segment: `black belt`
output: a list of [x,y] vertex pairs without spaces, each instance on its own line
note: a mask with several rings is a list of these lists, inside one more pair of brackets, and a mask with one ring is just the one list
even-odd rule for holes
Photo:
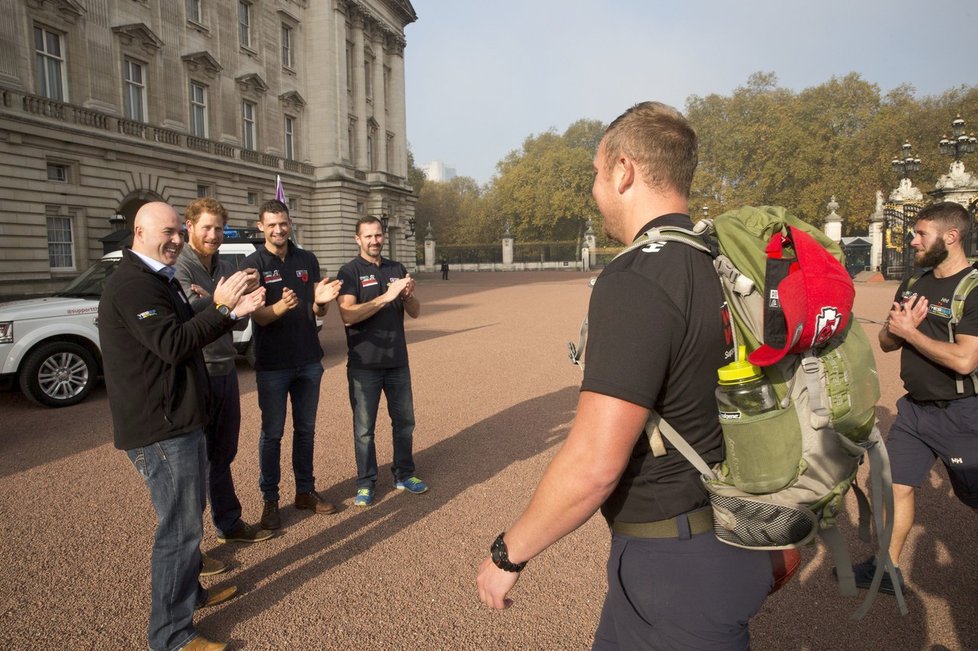
[[613,522],[610,527],[615,533],[635,537],[656,539],[679,538],[681,529],[680,519],[686,519],[691,536],[714,530],[713,529],[714,522],[711,508],[687,513],[665,520],[635,523],[629,522]]

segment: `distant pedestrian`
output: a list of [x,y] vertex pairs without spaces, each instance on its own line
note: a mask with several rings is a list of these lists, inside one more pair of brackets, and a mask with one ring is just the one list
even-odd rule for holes
[[[611,530],[611,551],[607,566],[608,589],[592,649],[749,649],[748,621],[760,608],[773,583],[770,554],[727,546],[714,536],[712,511],[698,471],[678,452],[654,456],[644,431],[652,409],[673,424],[709,464],[722,460],[722,440],[714,395],[716,372],[733,353],[722,290],[710,257],[681,242],[637,247],[608,264],[595,282],[588,312],[589,326],[585,372],[575,419],[566,440],[549,465],[522,516],[492,543],[489,557],[481,565],[477,580],[480,600],[494,610],[510,606],[509,594],[527,561],[585,523],[599,507]],[[609,125],[594,158],[593,194],[609,238],[628,244],[658,224],[693,228],[688,212],[690,187],[697,161],[697,135],[682,115],[661,103],[645,102],[631,108]]]
[[142,205],[135,217],[132,249],[123,251],[123,258],[115,272],[107,279],[99,306],[98,318],[105,379],[114,426],[115,446],[125,451],[147,486],[158,521],[152,555],[151,608],[148,636],[150,649],[160,651],[191,648],[218,651],[226,645],[211,642],[198,635],[193,623],[194,610],[226,601],[236,593],[235,586],[209,593],[198,582],[201,560],[203,481],[206,470],[204,427],[207,423],[208,380],[201,349],[233,328],[232,313],[243,318],[263,304],[264,289],[245,294],[249,282],[247,274],[237,272],[215,284],[212,306],[195,314],[174,276],[174,266],[184,245],[180,218],[174,209],[162,201]]
[[447,261],[443,259],[441,266],[441,274],[442,280],[448,280],[449,272],[449,265]]
[[[208,403],[208,424],[204,427],[208,462],[207,484],[212,517],[220,542],[240,542],[251,543],[266,540],[274,536],[271,531],[247,524],[241,519],[242,507],[236,494],[231,470],[238,448],[241,414],[238,378],[235,365],[237,353],[231,332],[227,332],[215,341],[204,347],[203,352],[210,383],[210,399]],[[181,284],[196,313],[214,308],[213,294],[220,279],[229,277],[235,273],[235,266],[229,261],[221,258],[219,252],[228,218],[227,211],[221,203],[210,197],[194,199],[185,209],[185,223],[188,239],[175,264],[176,278]],[[244,270],[249,282],[247,290],[252,291],[258,287],[257,271],[253,268]],[[238,318],[236,314],[229,313],[236,320],[235,330],[247,326],[247,318]],[[223,569],[215,559],[206,559],[212,566],[207,573]]]
[[336,507],[320,498],[316,491],[313,470],[314,437],[323,368],[322,364],[323,350],[319,342],[317,318],[325,316],[329,305],[338,295],[340,283],[322,277],[318,260],[314,254],[298,247],[288,239],[292,225],[287,205],[272,199],[261,206],[257,227],[263,232],[265,243],[243,261],[242,268],[257,268],[261,286],[267,290],[267,305],[254,313],[255,373],[261,417],[261,430],[259,439],[260,485],[264,500],[261,527],[272,531],[281,528],[279,496],[281,447],[287,411],[287,403],[291,399],[293,430],[291,459],[295,478],[295,508],[322,514],[336,513]]
[[416,476],[412,449],[415,424],[412,389],[404,327],[404,313],[413,318],[419,317],[421,305],[415,293],[415,282],[402,264],[382,257],[384,234],[381,221],[371,215],[357,221],[355,238],[360,254],[340,269],[339,278],[343,283],[338,302],[341,316],[345,325],[348,348],[347,371],[350,401],[353,414],[355,454],[357,471],[355,506],[369,506],[374,500],[377,466],[374,436],[381,391],[385,395],[393,427],[393,462],[392,469],[395,489],[417,494],[428,491],[427,485]]
[[[965,207],[953,202],[941,202],[924,208],[917,215],[910,244],[915,250],[915,265],[927,269],[910,287],[908,280],[901,283],[878,339],[883,352],[901,351],[901,375],[907,394],[897,401],[897,416],[887,436],[887,449],[891,463],[894,499],[893,534],[888,552],[902,581],[899,559],[915,518],[915,489],[923,484],[938,457],[942,461],[957,499],[978,512],[978,399],[975,372],[978,362],[978,291],[972,291],[965,300],[961,320],[952,330],[949,326],[953,296],[959,281],[974,268],[963,250],[973,221]],[[874,573],[875,558],[853,566],[859,587],[869,587]],[[893,595],[895,590],[889,575],[884,573],[880,590]]]

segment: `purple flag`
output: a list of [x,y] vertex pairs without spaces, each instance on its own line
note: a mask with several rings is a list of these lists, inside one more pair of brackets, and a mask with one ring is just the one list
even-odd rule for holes
[[280,202],[287,206],[288,206],[288,202],[285,193],[283,185],[281,180],[280,175],[276,175],[276,182],[275,199]]

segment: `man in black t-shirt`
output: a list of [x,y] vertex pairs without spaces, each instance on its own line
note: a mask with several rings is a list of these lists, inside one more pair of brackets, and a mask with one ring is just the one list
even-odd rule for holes
[[266,289],[266,306],[254,312],[255,373],[261,417],[261,429],[259,441],[260,485],[264,502],[261,527],[267,530],[280,529],[279,494],[281,445],[287,412],[287,402],[291,399],[293,427],[292,462],[295,479],[295,508],[322,514],[336,513],[336,507],[320,498],[315,489],[313,458],[315,427],[323,368],[321,362],[323,351],[318,338],[317,317],[325,316],[330,302],[338,295],[340,283],[322,277],[317,256],[298,247],[289,240],[291,221],[287,206],[274,199],[262,205],[257,226],[263,233],[266,243],[243,261],[242,268],[257,268],[260,286]]
[[[729,362],[734,354],[723,294],[709,256],[682,243],[649,243],[610,262],[596,281],[588,313],[589,327],[585,372],[575,420],[568,438],[549,466],[524,514],[491,545],[491,556],[482,563],[477,581],[481,600],[492,608],[506,608],[511,602],[507,597],[526,561],[581,525],[600,507],[613,535],[608,566],[608,592],[595,636],[593,649],[748,649],[747,621],[758,611],[773,583],[770,555],[724,545],[713,534],[712,512],[697,470],[672,447],[664,456],[654,456],[643,430],[653,409],[674,426],[708,463],[722,459],[722,440],[714,394],[718,368]],[[593,193],[609,236],[622,243],[632,243],[651,226],[674,225],[692,228],[688,212],[689,190],[697,161],[695,132],[678,111],[657,102],[646,102],[632,107],[610,125],[595,156]]]
[[413,318],[419,317],[421,304],[415,293],[415,282],[402,264],[382,257],[384,238],[383,225],[377,217],[370,216],[358,219],[355,237],[360,254],[341,268],[338,277],[342,283],[338,304],[346,330],[348,349],[347,370],[351,408],[353,412],[355,453],[357,472],[355,506],[365,507],[373,504],[377,467],[374,433],[381,392],[385,394],[392,423],[393,445],[392,470],[395,489],[415,494],[426,493],[428,486],[416,476],[412,448],[415,423],[411,380],[404,330],[404,313]]
[[[938,456],[945,466],[955,494],[962,503],[978,511],[978,389],[969,376],[978,366],[978,291],[972,291],[964,303],[963,314],[951,338],[948,329],[954,292],[958,282],[973,269],[962,247],[971,227],[972,218],[963,206],[952,202],[942,202],[927,207],[918,214],[914,227],[915,265],[929,269],[910,286],[909,280],[901,283],[886,321],[878,335],[883,352],[901,350],[901,374],[907,394],[897,401],[897,417],[887,436],[887,447],[892,469],[894,504],[893,536],[889,548],[890,557],[898,567],[901,553],[913,524],[915,507],[914,488],[921,486]],[[854,566],[858,586],[869,587],[874,571],[873,558]],[[892,594],[894,588],[885,574],[880,590]]]

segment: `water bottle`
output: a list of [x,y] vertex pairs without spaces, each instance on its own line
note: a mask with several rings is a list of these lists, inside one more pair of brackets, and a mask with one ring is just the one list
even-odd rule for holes
[[718,369],[718,384],[716,395],[721,421],[737,420],[757,415],[777,409],[778,404],[774,390],[759,368],[748,361],[745,346],[739,346],[737,360]]

